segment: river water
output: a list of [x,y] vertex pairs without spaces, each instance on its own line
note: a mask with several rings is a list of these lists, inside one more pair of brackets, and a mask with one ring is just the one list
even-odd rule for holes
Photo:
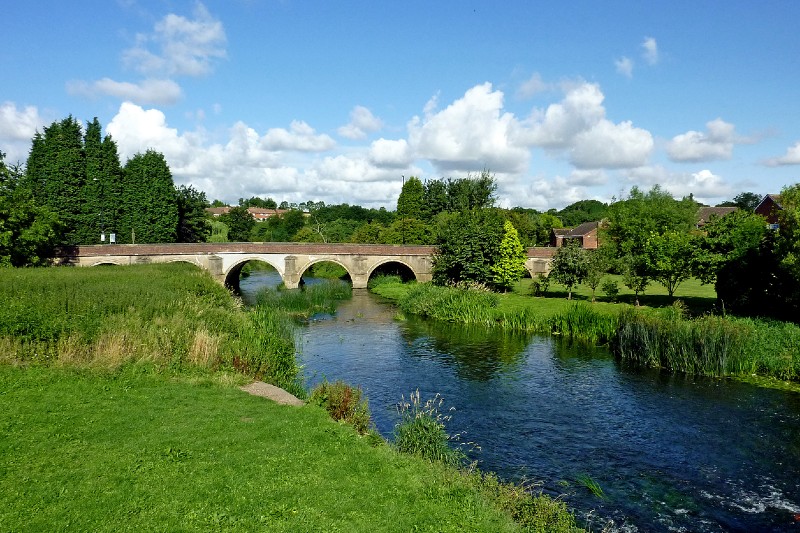
[[[353,299],[340,305],[335,316],[315,316],[300,333],[300,357],[309,388],[324,379],[341,380],[361,387],[368,398],[377,429],[390,440],[398,418],[396,403],[418,388],[423,399],[441,394],[446,408],[454,408],[448,430],[459,435],[469,455],[482,470],[497,472],[503,479],[535,482],[547,493],[564,499],[584,524],[593,530],[642,531],[800,531],[800,394],[757,387],[727,380],[678,376],[620,367],[606,349],[572,345],[558,338],[509,334],[413,319],[397,320],[395,308],[365,291],[354,291]],[[265,285],[276,284],[276,273],[256,273],[241,283],[245,295]],[[588,478],[599,484],[604,497],[596,496],[577,480]]]

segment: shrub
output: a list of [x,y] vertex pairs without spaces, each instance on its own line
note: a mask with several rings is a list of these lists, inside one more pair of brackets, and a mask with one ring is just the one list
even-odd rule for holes
[[531,294],[534,296],[544,296],[549,290],[550,282],[550,278],[544,274],[540,274],[535,278],[534,278],[531,284]]
[[353,426],[360,435],[368,434],[371,423],[371,418],[367,400],[363,398],[360,387],[353,387],[340,380],[333,383],[325,381],[313,389],[310,396],[309,402],[324,408],[334,420],[345,422]]
[[616,301],[619,293],[619,288],[618,284],[616,280],[607,280],[603,282],[600,288],[610,301]]
[[444,399],[439,395],[422,403],[418,389],[410,395],[409,401],[402,400],[398,405],[398,411],[402,420],[395,426],[395,446],[399,451],[419,456],[432,462],[441,462],[448,465],[457,466],[462,465],[467,455],[459,448],[450,447],[450,441],[458,438],[448,434],[445,428],[445,424],[451,417],[443,414],[440,410]]

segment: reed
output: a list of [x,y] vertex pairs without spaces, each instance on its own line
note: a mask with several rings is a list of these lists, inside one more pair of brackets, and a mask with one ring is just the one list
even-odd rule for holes
[[307,318],[316,313],[334,314],[337,302],[351,297],[352,289],[350,285],[337,280],[327,280],[321,283],[306,286],[299,290],[271,289],[264,289],[257,294],[256,305],[259,308],[279,309],[296,317]]

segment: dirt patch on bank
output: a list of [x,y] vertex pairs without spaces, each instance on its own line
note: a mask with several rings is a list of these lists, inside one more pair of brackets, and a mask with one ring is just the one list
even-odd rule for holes
[[245,386],[239,388],[252,395],[263,397],[284,405],[300,406],[304,405],[304,402],[288,392],[276,386],[262,382],[257,381]]

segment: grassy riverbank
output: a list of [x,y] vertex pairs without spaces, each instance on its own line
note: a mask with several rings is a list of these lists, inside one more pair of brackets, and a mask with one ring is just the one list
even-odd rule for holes
[[[535,297],[524,294],[526,285],[520,283],[514,293],[498,294],[477,290],[466,290],[433,286],[429,284],[404,284],[392,277],[372,283],[372,291],[395,301],[403,312],[440,320],[542,334],[556,334],[596,344],[608,344],[618,358],[630,364],[703,375],[747,378],[759,376],[795,383],[800,382],[800,327],[791,323],[701,314],[693,318],[688,311],[713,307],[713,300],[702,295],[703,287],[687,283],[694,306],[690,309],[683,303],[660,308],[646,306],[638,309],[627,303],[587,302],[588,292],[578,292],[579,300],[572,303],[565,298]],[[643,302],[654,303],[643,298]]]
[[78,531],[160,530],[293,531],[576,531],[574,520],[563,503],[544,496],[530,496],[518,487],[498,483],[493,477],[460,470],[399,453],[386,443],[359,436],[351,426],[333,423],[323,409],[311,406],[292,408],[247,395],[234,387],[256,376],[305,396],[294,356],[293,324],[276,300],[252,310],[242,309],[221,286],[190,265],[151,265],[147,266],[79,269],[4,270],[0,279],[0,362],[0,424],[4,429],[0,449],[0,529],[19,531],[73,530]]

